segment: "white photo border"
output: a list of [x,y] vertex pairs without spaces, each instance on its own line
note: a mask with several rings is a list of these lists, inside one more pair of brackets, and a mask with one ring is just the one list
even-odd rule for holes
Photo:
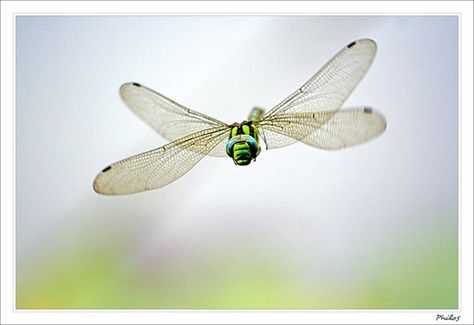
[[[346,323],[359,324],[405,323],[414,324],[436,323],[436,314],[453,314],[461,317],[458,324],[473,324],[473,125],[473,3],[469,1],[311,1],[231,1],[80,1],[1,1],[1,244],[1,324],[149,324],[164,323],[170,324],[187,323],[207,324],[228,323],[267,323],[278,324],[297,323],[304,324],[313,323],[336,324]],[[16,310],[15,304],[15,95],[15,17],[19,15],[47,15],[178,15],[188,14],[231,15],[433,15],[457,15],[459,19],[459,202],[459,257],[459,310],[275,310],[179,310]]]

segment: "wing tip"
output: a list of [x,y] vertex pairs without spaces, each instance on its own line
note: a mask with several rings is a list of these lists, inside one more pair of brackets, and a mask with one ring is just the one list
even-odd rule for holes
[[370,107],[364,107],[364,113],[374,115],[374,117],[372,118],[378,119],[380,122],[380,126],[379,131],[380,129],[380,134],[384,132],[386,132],[385,131],[387,127],[387,121],[384,115]]
[[365,114],[371,114],[373,113],[373,109],[370,107],[364,107],[364,109],[363,109]]
[[129,86],[139,87],[143,87],[143,85],[139,83],[135,82],[127,82],[123,84],[122,85],[120,88],[131,87]]
[[381,135],[386,129],[387,127],[387,121],[383,114],[375,110],[371,107],[366,107],[368,106],[364,107],[363,108],[363,113],[367,115],[372,115],[371,118],[375,120],[378,120],[379,122],[380,127],[378,128]]
[[145,87],[141,84],[136,82],[128,82],[123,84],[122,84],[119,90],[119,92],[122,98],[125,98],[126,95],[129,90],[133,88],[143,88]]
[[93,190],[98,194],[104,194],[101,189],[100,187],[99,176],[101,175],[98,175],[95,179],[93,183]]
[[351,48],[355,46],[357,44],[365,44],[368,46],[373,47],[374,51],[374,53],[377,49],[377,43],[373,40],[369,38],[365,38],[363,39],[355,40],[347,45],[346,48]]
[[103,177],[106,172],[110,170],[111,170],[112,166],[110,165],[106,167],[95,177],[93,184],[93,190],[97,193],[103,195],[113,195],[114,193],[109,192],[111,191],[106,191],[103,185]]

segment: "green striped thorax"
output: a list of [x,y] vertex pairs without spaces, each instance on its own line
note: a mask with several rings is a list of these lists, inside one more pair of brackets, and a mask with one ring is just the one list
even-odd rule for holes
[[248,117],[248,120],[238,123],[234,123],[232,126],[229,138],[226,147],[226,152],[228,156],[232,158],[235,164],[241,166],[249,165],[252,160],[255,161],[261,150],[259,143],[258,129],[256,127],[254,122],[262,118],[264,110],[255,106]]

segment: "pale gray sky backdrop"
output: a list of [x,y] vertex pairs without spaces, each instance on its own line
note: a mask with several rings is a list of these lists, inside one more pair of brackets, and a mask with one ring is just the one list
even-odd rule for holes
[[[134,258],[155,256],[172,250],[183,259],[207,254],[211,249],[227,249],[236,246],[244,253],[258,251],[278,259],[281,250],[298,252],[292,262],[304,277],[357,277],[357,272],[364,273],[388,252],[398,250],[410,253],[417,248],[402,244],[416,238],[422,246],[430,240],[432,229],[457,231],[458,163],[458,56],[457,17],[415,16],[398,17],[306,16],[227,16],[31,17],[17,17],[16,81],[16,155],[17,255],[20,268],[30,266],[51,248],[74,240],[73,232],[107,237],[109,232],[124,226],[123,234],[137,237],[129,253]],[[162,189],[130,196],[108,197],[97,195],[92,189],[92,180],[101,169],[114,161],[167,143],[130,111],[120,99],[118,91],[121,84],[131,81],[142,83],[188,107],[229,123],[244,120],[253,106],[260,105],[269,109],[294,91],[345,45],[359,38],[373,38],[378,44],[377,56],[367,75],[344,106],[368,105],[378,109],[387,118],[388,128],[382,136],[366,144],[336,152],[320,151],[301,144],[261,153],[257,162],[245,168],[236,167],[230,159],[206,158],[181,179]]]

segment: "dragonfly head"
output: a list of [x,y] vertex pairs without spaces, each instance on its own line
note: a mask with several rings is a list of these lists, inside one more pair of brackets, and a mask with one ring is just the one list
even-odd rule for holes
[[226,146],[226,152],[228,156],[232,158],[235,164],[241,166],[249,165],[253,159],[255,160],[260,151],[260,147],[255,139],[249,135],[245,134],[239,134],[229,139]]

